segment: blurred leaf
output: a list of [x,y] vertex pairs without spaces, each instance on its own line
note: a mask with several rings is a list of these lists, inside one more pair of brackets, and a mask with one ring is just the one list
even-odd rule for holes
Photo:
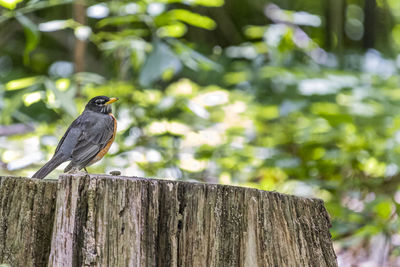
[[101,84],[105,82],[105,78],[102,76],[96,73],[88,72],[82,72],[74,74],[74,77],[75,81],[81,84],[91,84],[89,83],[97,84]]
[[148,86],[154,82],[162,77],[163,73],[169,69],[173,70],[174,73],[176,73],[183,67],[180,61],[169,47],[165,44],[159,41],[155,41],[153,50],[147,58],[141,71],[139,76],[139,80],[140,84],[144,86]]
[[262,119],[264,119],[268,120],[277,118],[279,115],[279,110],[277,106],[264,106],[266,107],[262,107],[259,114]]
[[128,16],[123,16],[111,17],[105,18],[101,20],[97,23],[97,27],[99,28],[103,28],[103,27],[112,25],[113,26],[120,26],[126,24],[130,24],[130,23],[139,21],[139,18],[135,15],[126,15]]
[[29,19],[25,16],[20,14],[15,17],[24,28],[25,38],[26,36],[26,41],[24,53],[24,64],[28,64],[29,62],[29,57],[31,52],[36,49],[36,48],[39,43],[40,37],[40,33],[37,26]]
[[69,20],[55,20],[49,21],[42,23],[39,24],[38,27],[39,30],[45,32],[51,32],[64,29],[68,27],[72,27],[77,23],[71,19]]
[[31,93],[25,94],[23,96],[23,99],[25,106],[29,106],[41,100],[41,92],[35,92]]
[[[195,5],[199,5],[207,7],[218,7],[223,5],[224,4],[224,0],[193,0],[188,4]],[[187,4],[188,2],[184,0],[162,0],[159,2],[168,3],[185,3]]]
[[165,14],[165,16],[167,16],[173,19],[179,20],[193,26],[210,30],[215,29],[216,25],[215,21],[210,18],[206,16],[200,15],[191,11],[183,9],[173,9]]
[[238,84],[242,82],[245,82],[248,78],[248,74],[245,72],[231,72],[226,74],[225,73],[224,80],[227,85],[234,85]]
[[177,54],[185,66],[194,70],[212,70],[220,71],[222,70],[222,66],[193,49],[186,45],[182,42],[177,39],[172,38],[165,40],[173,46]]
[[386,220],[390,218],[392,211],[393,204],[389,201],[384,201],[380,202],[376,205],[375,205],[373,209],[376,213],[381,219]]
[[355,235],[358,236],[366,237],[367,236],[373,236],[377,234],[381,231],[381,228],[375,225],[364,225],[366,226],[362,227],[356,231],[355,230]]
[[158,29],[157,33],[159,37],[173,37],[177,38],[181,37],[186,33],[187,29],[186,25],[182,23],[176,22],[175,23],[161,27]]
[[24,0],[0,0],[0,6],[2,6],[9,9],[15,9],[16,5]]
[[224,4],[224,0],[194,0],[193,2],[196,4],[209,7],[218,7],[223,5]]
[[39,77],[29,77],[27,78],[23,78],[15,80],[9,81],[6,85],[6,90],[13,91],[11,90],[16,90],[29,87],[43,80]]
[[255,39],[262,38],[265,32],[266,28],[267,27],[262,26],[258,26],[250,25],[252,26],[248,26],[244,29],[244,33],[248,38]]
[[52,92],[55,96],[55,99],[60,107],[63,109],[72,117],[76,117],[78,112],[77,111],[76,106],[74,101],[74,97],[77,90],[59,91],[57,88],[55,82],[49,79],[48,78],[45,82],[45,84],[46,88]]
[[386,171],[386,164],[378,161],[376,158],[370,157],[369,159],[363,160],[361,165],[360,168],[361,169],[369,175],[373,177],[383,177]]

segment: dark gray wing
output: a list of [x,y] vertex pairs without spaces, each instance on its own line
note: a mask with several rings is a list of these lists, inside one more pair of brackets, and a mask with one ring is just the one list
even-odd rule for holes
[[55,155],[63,155],[64,160],[68,160],[71,158],[72,152],[78,141],[81,135],[82,131],[83,130],[79,127],[82,123],[83,119],[81,114],[70,126],[65,133],[59,142],[57,147],[55,151]]
[[107,145],[108,141],[112,138],[114,130],[114,121],[109,115],[93,113],[90,116],[90,120],[83,121],[79,138],[72,152],[71,159],[72,157],[72,165],[84,167]]

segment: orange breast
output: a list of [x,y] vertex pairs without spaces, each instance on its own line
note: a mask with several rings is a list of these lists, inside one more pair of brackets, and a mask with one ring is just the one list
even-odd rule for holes
[[114,127],[113,134],[109,141],[108,141],[106,145],[95,157],[89,164],[90,165],[102,159],[106,153],[107,153],[113,142],[115,138],[116,134],[117,127],[117,123],[116,118],[112,115],[114,114],[110,114],[114,122]]

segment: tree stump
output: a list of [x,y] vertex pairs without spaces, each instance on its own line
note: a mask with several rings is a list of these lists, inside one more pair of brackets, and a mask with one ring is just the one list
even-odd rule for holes
[[[330,223],[328,215],[321,200],[304,198],[240,187],[142,178],[100,175],[64,174],[59,177],[56,202],[50,200],[38,210],[18,208],[40,203],[46,194],[38,189],[29,189],[26,184],[33,184],[32,188],[39,188],[40,183],[54,199],[54,183],[33,179],[2,178],[0,187],[1,199],[0,263],[8,263],[14,266],[20,266],[18,259],[23,254],[25,258],[23,266],[46,266],[39,260],[47,257],[49,266],[233,266],[337,266],[336,257],[332,245],[329,232]],[[23,252],[13,249],[8,230],[14,228],[24,232],[26,242],[19,246],[23,248],[30,246],[33,252]],[[46,237],[52,232],[52,239],[46,238],[34,243],[37,231],[42,231]],[[17,226],[30,221],[33,222],[27,232]],[[33,212],[52,215],[43,215],[41,220],[35,222]],[[19,217],[12,215],[11,210],[19,211]],[[11,186],[6,183],[7,179],[11,179],[15,185]],[[15,227],[3,226],[11,224],[11,218],[15,223]],[[17,193],[17,189],[27,191],[31,193]],[[30,197],[14,197],[17,195],[29,195]],[[11,201],[8,194],[12,195]]]
[[0,263],[6,263],[13,267],[16,266],[46,266],[48,261],[53,225],[57,192],[57,181],[46,181],[16,177],[0,177]]

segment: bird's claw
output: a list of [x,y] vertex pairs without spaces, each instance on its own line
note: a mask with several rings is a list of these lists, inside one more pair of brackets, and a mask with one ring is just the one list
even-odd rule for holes
[[86,172],[80,171],[80,170],[76,168],[73,168],[66,173],[70,174],[74,174],[83,175],[87,175],[88,173],[86,169],[87,168],[84,168]]

